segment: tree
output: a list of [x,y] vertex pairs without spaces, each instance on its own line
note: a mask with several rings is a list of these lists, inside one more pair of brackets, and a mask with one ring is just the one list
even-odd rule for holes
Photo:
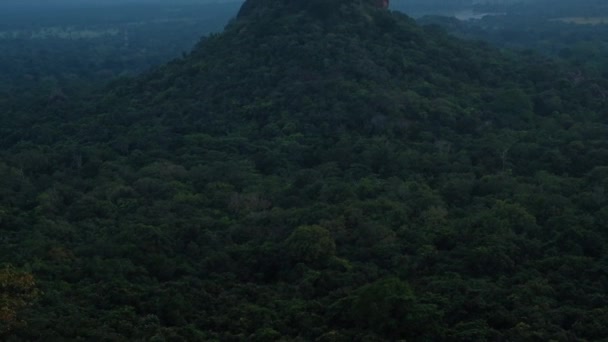
[[286,252],[294,262],[301,262],[314,267],[318,267],[326,265],[330,258],[335,255],[336,246],[333,238],[328,230],[318,225],[300,226],[293,232],[285,242]]
[[18,319],[18,315],[19,311],[31,305],[41,292],[38,289],[33,275],[25,272],[18,271],[13,267],[9,265],[0,270],[0,336],[7,333],[20,323]]
[[423,340],[427,337],[432,336],[436,338],[442,335],[442,329],[438,324],[440,314],[435,306],[422,303],[414,293],[408,284],[397,278],[392,277],[379,280],[373,283],[364,286],[354,291],[352,295],[337,302],[330,310],[334,315],[334,320],[349,326],[354,326],[360,329],[371,330],[390,340],[410,339],[415,340]]

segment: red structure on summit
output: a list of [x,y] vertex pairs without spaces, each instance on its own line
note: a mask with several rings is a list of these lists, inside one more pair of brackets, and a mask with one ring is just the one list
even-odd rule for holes
[[378,7],[385,9],[387,9],[389,6],[389,0],[377,0]]

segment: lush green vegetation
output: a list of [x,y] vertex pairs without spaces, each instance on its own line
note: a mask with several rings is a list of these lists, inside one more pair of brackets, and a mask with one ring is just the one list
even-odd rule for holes
[[73,99],[8,109],[0,127],[0,259],[15,266],[0,272],[1,299],[11,311],[0,327],[4,340],[337,341],[597,341],[608,336],[608,232],[608,163],[607,80],[596,74],[574,82],[568,65],[533,55],[502,54],[488,44],[456,40],[435,26],[421,27],[404,15],[374,8],[371,1],[252,0],[225,32],[203,39],[192,53],[136,78],[118,80],[104,90]]
[[134,75],[186,53],[202,36],[212,32],[221,31],[230,18],[239,10],[236,3],[216,4],[189,4],[185,3],[161,4],[156,3],[142,4],[116,4],[76,6],[54,2],[23,7],[4,3],[0,4],[0,98],[9,97],[16,93],[20,95],[21,102],[27,102],[39,97],[71,97],[78,93],[90,92],[92,87],[120,76]]
[[595,23],[601,20],[602,16],[590,17],[547,17],[537,16],[533,11],[524,15],[515,13],[493,16],[486,16],[479,20],[460,21],[453,18],[437,16],[429,16],[421,18],[417,21],[423,25],[438,25],[460,38],[486,41],[500,48],[522,52],[527,54],[538,53],[568,63],[570,72],[576,75],[576,79],[583,79],[590,76],[606,78],[608,74],[608,25]]

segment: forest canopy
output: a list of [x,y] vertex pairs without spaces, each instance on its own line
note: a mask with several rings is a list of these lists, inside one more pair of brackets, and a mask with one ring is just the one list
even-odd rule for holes
[[593,341],[608,337],[608,257],[606,253],[608,214],[607,80],[599,73],[574,73],[569,64],[536,54],[505,53],[487,43],[455,39],[437,26],[420,26],[406,15],[356,1],[336,0],[319,12],[318,3],[281,0],[247,0],[240,15],[221,32],[202,39],[190,53],[136,77],[118,79],[106,87],[66,99],[11,106],[0,129],[0,260],[11,265],[0,269],[0,333],[6,341],[53,340],[170,341],[550,341]]

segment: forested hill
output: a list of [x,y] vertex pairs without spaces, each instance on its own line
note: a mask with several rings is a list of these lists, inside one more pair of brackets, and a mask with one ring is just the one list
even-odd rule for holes
[[[608,337],[607,175],[608,171],[607,81],[575,74],[548,59],[506,57],[484,44],[456,40],[435,27],[420,28],[407,16],[382,9],[373,0],[247,0],[237,18],[222,33],[205,39],[187,56],[134,79],[118,81],[102,93],[77,101],[56,100],[32,113],[13,113],[10,131],[0,137],[0,259],[14,265],[0,272],[0,332],[5,340],[216,341],[593,341]],[[18,122],[23,115],[34,122]]]

